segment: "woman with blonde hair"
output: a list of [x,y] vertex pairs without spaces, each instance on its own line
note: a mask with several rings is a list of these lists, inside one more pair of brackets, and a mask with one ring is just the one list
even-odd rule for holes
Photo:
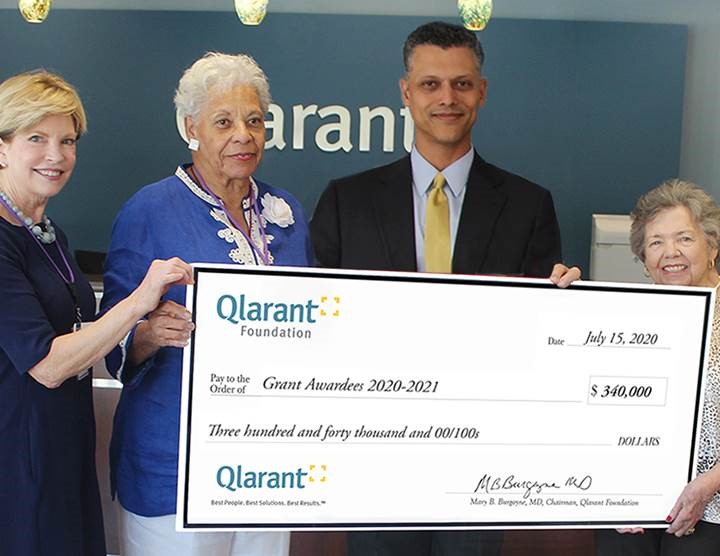
[[92,365],[117,345],[139,318],[156,307],[169,285],[192,281],[191,268],[180,260],[154,261],[139,285],[103,317],[85,328],[79,325],[94,320],[95,300],[91,287],[73,260],[63,231],[44,214],[49,199],[60,193],[70,178],[75,165],[78,139],[86,130],[86,116],[76,89],[56,75],[41,70],[12,77],[0,84],[0,298],[4,306],[0,312],[0,553],[15,556],[105,556],[106,552],[95,465],[95,429],[92,400]]

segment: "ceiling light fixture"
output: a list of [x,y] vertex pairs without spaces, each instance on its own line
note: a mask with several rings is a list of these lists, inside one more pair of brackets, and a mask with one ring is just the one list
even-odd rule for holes
[[246,25],[259,25],[263,20],[267,11],[268,0],[234,0],[235,9],[240,20]]
[[493,6],[492,0],[458,0],[458,9],[464,25],[467,29],[475,31],[480,31],[485,28],[491,17]]
[[52,4],[52,0],[18,0],[18,6],[19,10],[25,20],[30,23],[42,23],[46,18],[50,10]]

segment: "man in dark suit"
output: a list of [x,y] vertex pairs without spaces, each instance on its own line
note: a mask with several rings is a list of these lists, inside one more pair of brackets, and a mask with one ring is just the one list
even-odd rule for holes
[[[487,83],[481,72],[484,54],[476,35],[458,26],[436,22],[421,26],[407,38],[403,50],[406,74],[400,81],[403,103],[409,108],[415,125],[415,143],[411,154],[394,163],[331,182],[319,200],[310,227],[317,260],[320,266],[336,268],[516,275],[547,277],[561,258],[560,233],[550,193],[539,186],[485,162],[472,148],[471,133],[479,109],[485,104]],[[349,556],[458,556],[499,555],[502,542],[501,532],[359,532],[348,535]],[[579,276],[579,270],[557,265],[550,279],[562,286]]]

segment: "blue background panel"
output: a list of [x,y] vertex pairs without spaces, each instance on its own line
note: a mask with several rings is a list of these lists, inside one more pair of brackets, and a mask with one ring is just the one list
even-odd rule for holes
[[[171,174],[178,163],[190,160],[185,145],[175,131],[172,97],[181,72],[206,51],[246,52],[254,56],[269,76],[274,100],[284,111],[284,150],[267,149],[257,177],[295,193],[309,215],[327,180],[391,161],[404,154],[402,106],[397,83],[403,72],[400,48],[407,34],[428,19],[419,17],[270,14],[259,28],[244,27],[232,13],[55,10],[43,25],[27,25],[15,10],[0,10],[0,33],[9,51],[0,68],[0,79],[40,66],[60,73],[79,88],[88,113],[90,133],[81,140],[77,170],[65,191],[51,203],[49,213],[65,228],[75,249],[106,250],[112,222],[121,205],[141,186]],[[488,101],[477,122],[473,141],[484,159],[539,183],[552,191],[560,219],[565,260],[588,267],[591,213],[628,213],[638,196],[662,180],[678,175],[687,35],[686,26],[671,25],[525,20],[494,20],[480,36],[486,51],[485,73],[489,82]],[[293,150],[293,105],[344,106],[350,111],[352,151],[323,152],[315,144],[315,131],[338,118],[311,116],[305,120],[304,150]],[[370,152],[359,151],[359,110],[360,106],[388,106],[395,114],[395,153],[383,152],[380,120],[374,121]]]

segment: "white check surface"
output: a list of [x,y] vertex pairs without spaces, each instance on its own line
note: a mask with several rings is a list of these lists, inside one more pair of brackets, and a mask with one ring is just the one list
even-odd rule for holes
[[279,528],[283,529],[608,527],[635,524],[659,527],[694,470],[695,440],[702,407],[702,367],[713,299],[711,290],[587,283],[563,291],[538,280],[441,277],[411,274],[252,269],[196,266],[196,285],[187,292],[197,328],[190,348],[185,350],[178,500],[178,528],[194,529]]

